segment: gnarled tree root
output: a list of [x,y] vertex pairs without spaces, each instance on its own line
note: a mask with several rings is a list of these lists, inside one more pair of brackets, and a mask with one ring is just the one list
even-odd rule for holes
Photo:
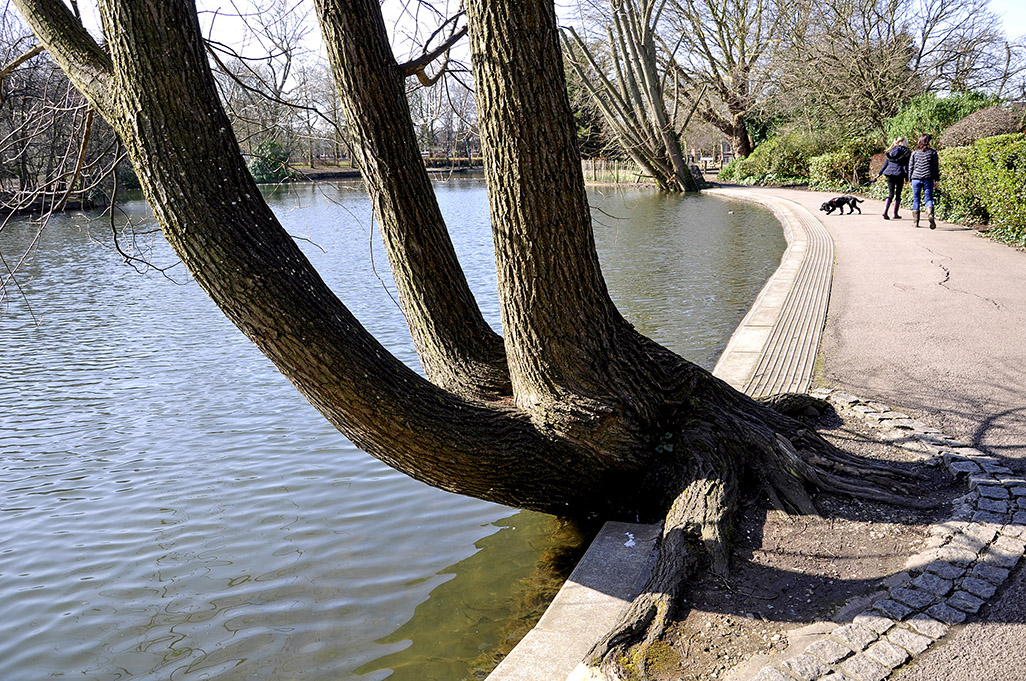
[[724,400],[703,400],[700,415],[692,413],[678,425],[673,451],[677,458],[653,474],[677,480],[677,492],[665,516],[656,565],[641,594],[624,613],[616,627],[593,647],[584,661],[597,677],[609,681],[625,679],[646,679],[647,652],[673,618],[684,586],[695,571],[705,566],[723,576],[728,570],[729,537],[742,496],[762,492],[775,507],[805,514],[816,514],[810,490],[865,498],[908,507],[926,508],[933,505],[912,496],[908,472],[882,462],[866,460],[835,448],[810,427],[771,407],[779,406],[786,412],[804,414],[821,406],[805,396],[785,396],[764,404],[747,399]]

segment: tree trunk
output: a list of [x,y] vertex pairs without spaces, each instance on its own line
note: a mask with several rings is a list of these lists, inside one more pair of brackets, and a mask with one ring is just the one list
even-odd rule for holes
[[352,143],[373,202],[404,311],[427,376],[438,385],[466,396],[488,398],[511,394],[503,353],[502,341],[483,318],[460,268],[420,153],[404,87],[404,75],[393,57],[378,0],[315,0],[315,4]]
[[[107,50],[101,50],[59,0],[14,0],[50,52],[121,137],[162,231],[197,281],[226,314],[330,422],[373,456],[427,484],[492,501],[562,515],[653,520],[666,515],[661,560],[649,589],[592,657],[593,664],[614,673],[624,651],[650,640],[666,621],[685,573],[707,554],[717,569],[726,569],[726,534],[741,495],[759,494],[804,512],[813,510],[806,486],[892,500],[896,473],[837,451],[798,422],[745,396],[640,334],[618,313],[607,292],[599,267],[564,80],[553,3],[545,0],[469,0],[468,13],[499,280],[505,354],[513,399],[486,389],[488,378],[459,364],[465,348],[444,348],[429,358],[456,367],[434,385],[407,368],[371,337],[321,279],[264,202],[243,161],[209,69],[194,6],[190,0],[101,0]],[[408,119],[373,110],[373,103],[408,113],[397,96],[371,92],[347,102],[360,116],[359,152],[379,214],[395,220],[385,232],[419,302],[405,307],[416,335],[422,323],[458,324],[473,302],[453,303],[466,284],[443,282],[459,266],[436,244],[423,243],[427,234],[439,235],[438,221],[422,230],[409,227],[424,218],[420,181],[397,161],[410,153]],[[333,69],[346,89],[375,74],[360,60],[379,50],[377,66],[395,86],[379,31],[359,22],[380,23],[376,0],[347,3],[318,0],[319,15],[332,46]],[[420,334],[424,344],[489,343],[476,331],[441,329]],[[389,130],[407,142],[385,139]]]

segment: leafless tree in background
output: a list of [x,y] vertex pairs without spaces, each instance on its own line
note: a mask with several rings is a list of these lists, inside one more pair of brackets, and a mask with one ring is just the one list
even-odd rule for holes
[[568,61],[604,116],[607,125],[627,154],[665,190],[692,191],[696,186],[683,154],[666,95],[666,55],[661,55],[657,31],[668,0],[609,0],[607,5],[589,4],[590,22],[598,22],[605,33],[604,39],[585,40],[573,25],[563,28],[563,40]]

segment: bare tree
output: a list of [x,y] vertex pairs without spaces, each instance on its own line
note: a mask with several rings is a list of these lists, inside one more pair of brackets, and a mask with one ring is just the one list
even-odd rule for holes
[[587,88],[625,152],[665,190],[694,191],[697,187],[681,150],[678,132],[674,126],[665,95],[665,70],[661,67],[658,49],[657,28],[667,0],[609,0],[608,7],[601,15],[605,22],[606,40],[587,43],[571,25],[562,31],[569,61],[578,74],[578,82]]
[[1022,47],[1005,39],[995,15],[987,10],[987,0],[962,0],[958,2],[939,2],[935,0],[830,0],[806,4],[802,11],[789,15],[787,60],[781,60],[776,105],[780,108],[809,113],[817,123],[857,134],[871,128],[883,135],[885,121],[897,113],[910,99],[924,91],[980,90],[1011,94],[1021,87],[1024,65]]
[[744,157],[751,153],[753,145],[745,119],[763,105],[770,93],[769,63],[775,58],[774,49],[780,42],[786,19],[794,9],[786,0],[725,0],[721,2],[710,0],[673,0],[670,18],[672,27],[665,38],[673,41],[673,49],[668,51],[672,58],[668,67],[687,86],[681,89],[682,96],[697,105],[699,117],[717,128],[731,141],[735,156]]

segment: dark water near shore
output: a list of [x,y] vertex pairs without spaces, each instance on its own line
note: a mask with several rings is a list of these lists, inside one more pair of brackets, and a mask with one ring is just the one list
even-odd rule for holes
[[[35,681],[45,678],[188,680],[201,679],[417,679],[457,681],[489,667],[533,623],[571,561],[574,533],[551,518],[447,494],[411,480],[362,453],[326,423],[188,280],[181,266],[140,275],[112,252],[109,220],[70,213],[54,218],[5,292],[0,323],[0,680]],[[706,197],[679,197],[641,191],[594,193],[597,243],[612,296],[638,329],[710,368],[778,260],[784,246],[779,225],[763,208]],[[416,365],[405,323],[386,289],[393,288],[365,195],[355,186],[322,184],[296,187],[270,197],[275,211],[331,285],[367,328],[404,361]],[[439,196],[468,277],[489,320],[498,319],[486,197],[480,181],[438,183]],[[0,254],[12,265],[36,237],[36,225],[17,219],[0,232]],[[119,240],[161,267],[176,262],[166,245],[155,235]],[[150,219],[144,203],[125,204],[126,214],[145,228]]]

